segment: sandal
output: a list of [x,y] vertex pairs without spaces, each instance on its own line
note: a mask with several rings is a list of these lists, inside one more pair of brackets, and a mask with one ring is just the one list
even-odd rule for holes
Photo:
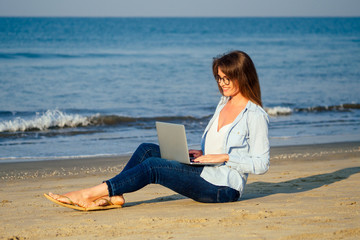
[[105,198],[100,198],[95,201],[102,200],[106,200],[108,204],[109,205],[101,206],[96,206],[87,208],[80,206],[76,204],[69,198],[65,196],[61,195],[58,196],[66,198],[68,199],[70,203],[64,203],[57,200],[46,194],[43,195],[49,200],[61,206],[73,209],[80,211],[87,211],[104,210],[117,208],[121,208],[123,206],[121,205],[115,204],[113,203],[109,200]]

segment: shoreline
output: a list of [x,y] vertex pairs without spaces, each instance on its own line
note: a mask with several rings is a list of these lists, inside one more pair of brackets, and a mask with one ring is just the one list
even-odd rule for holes
[[216,239],[220,230],[222,238],[231,239],[278,239],[282,240],[323,239],[357,239],[360,234],[360,189],[356,187],[360,181],[360,142],[340,143],[279,147],[271,147],[271,167],[265,175],[250,175],[243,196],[237,202],[220,204],[206,204],[193,201],[157,184],[152,184],[138,191],[124,195],[126,202],[123,208],[105,211],[81,212],[56,205],[43,197],[43,193],[51,191],[60,194],[96,185],[118,173],[124,166],[130,156],[116,157],[45,161],[0,164],[0,180],[2,184],[0,190],[0,239],[96,239],[100,238],[115,239]]
[[[9,181],[19,179],[29,179],[44,178],[58,176],[85,176],[86,174],[119,173],[131,156],[129,153],[128,155],[87,157],[81,158],[58,159],[37,161],[13,162],[8,162],[0,163],[0,180]],[[270,152],[270,163],[271,165],[279,161],[282,161],[287,159],[292,160],[302,161],[314,159],[319,160],[325,160],[336,159],[340,155],[344,157],[353,157],[360,153],[360,142],[354,141],[352,142],[330,143],[321,144],[284,146],[279,146],[271,147]]]
[[[15,157],[11,159],[0,160],[0,167],[2,164],[21,163],[46,162],[50,161],[54,162],[55,161],[78,161],[96,159],[109,159],[130,157],[134,153],[130,152],[129,153],[117,154],[112,154],[81,156],[70,156],[48,157],[37,158],[35,157],[17,158]],[[323,147],[330,146],[328,147],[339,146],[345,146],[349,145],[351,146],[355,145],[360,144],[360,140],[357,140],[357,138],[351,139],[349,140],[344,140],[329,142],[300,143],[293,143],[290,141],[286,144],[280,144],[276,143],[272,145],[270,145],[271,153],[275,150],[275,152],[280,151],[287,148],[301,149],[302,148],[316,146]],[[200,146],[196,145],[192,145],[188,148],[200,148]]]
[[[314,145],[322,145],[350,143],[350,144],[360,142],[360,135],[356,134],[352,135],[343,135],[323,136],[293,137],[288,138],[284,137],[270,138],[270,145],[271,149],[292,147]],[[96,158],[121,158],[131,156],[132,152],[125,152],[127,153],[111,154],[105,154],[85,155],[63,156],[41,157],[0,157],[0,166],[5,163],[20,163],[33,162],[58,161],[56,160],[63,161],[69,160],[73,161],[78,159],[80,160],[84,160]],[[201,145],[188,145],[189,149],[199,149]],[[137,148],[135,146],[134,150]],[[331,141],[328,140],[331,139]]]

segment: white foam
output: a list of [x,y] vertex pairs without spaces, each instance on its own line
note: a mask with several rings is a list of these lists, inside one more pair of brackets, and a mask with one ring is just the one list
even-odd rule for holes
[[277,106],[278,107],[266,108],[265,107],[265,111],[269,114],[267,115],[273,116],[290,115],[292,114],[293,110],[291,108],[287,107],[283,107]]
[[44,113],[37,113],[33,119],[25,119],[18,117],[13,120],[0,122],[0,132],[9,132],[24,131],[32,129],[45,130],[54,127],[62,128],[67,127],[86,126],[90,124],[89,118],[76,114],[67,114],[62,112],[58,110],[49,110]]

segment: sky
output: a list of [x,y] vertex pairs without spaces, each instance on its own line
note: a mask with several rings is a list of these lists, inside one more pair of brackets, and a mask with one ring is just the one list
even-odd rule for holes
[[52,16],[105,17],[296,17],[319,16],[360,16],[360,0],[0,0],[0,16]]

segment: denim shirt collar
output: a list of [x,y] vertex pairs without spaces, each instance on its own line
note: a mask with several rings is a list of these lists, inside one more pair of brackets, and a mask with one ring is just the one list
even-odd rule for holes
[[[230,99],[230,97],[224,97],[224,95],[221,99],[215,112],[206,129],[205,128],[205,132],[207,132],[209,128],[215,119],[220,113],[223,108],[224,108],[226,104]],[[232,127],[230,127],[230,129],[235,125],[236,125],[237,122],[241,120],[242,116],[249,110],[250,111],[255,111],[255,110],[257,107],[256,103],[255,105],[250,99],[245,107],[235,119],[232,124]]]
[[[205,140],[205,138],[210,127],[213,123],[218,115],[219,115],[221,111],[229,100],[230,100],[230,97],[227,97],[223,96],[221,98],[217,108],[213,116],[209,122],[206,128],[202,137],[201,146],[203,152],[204,152]],[[255,111],[257,105],[255,104],[250,100],[249,100],[246,106],[235,119],[231,124],[231,125],[226,135],[226,140],[224,143],[224,148],[227,149],[226,145],[227,143],[228,138],[231,131],[242,118],[247,111]]]

